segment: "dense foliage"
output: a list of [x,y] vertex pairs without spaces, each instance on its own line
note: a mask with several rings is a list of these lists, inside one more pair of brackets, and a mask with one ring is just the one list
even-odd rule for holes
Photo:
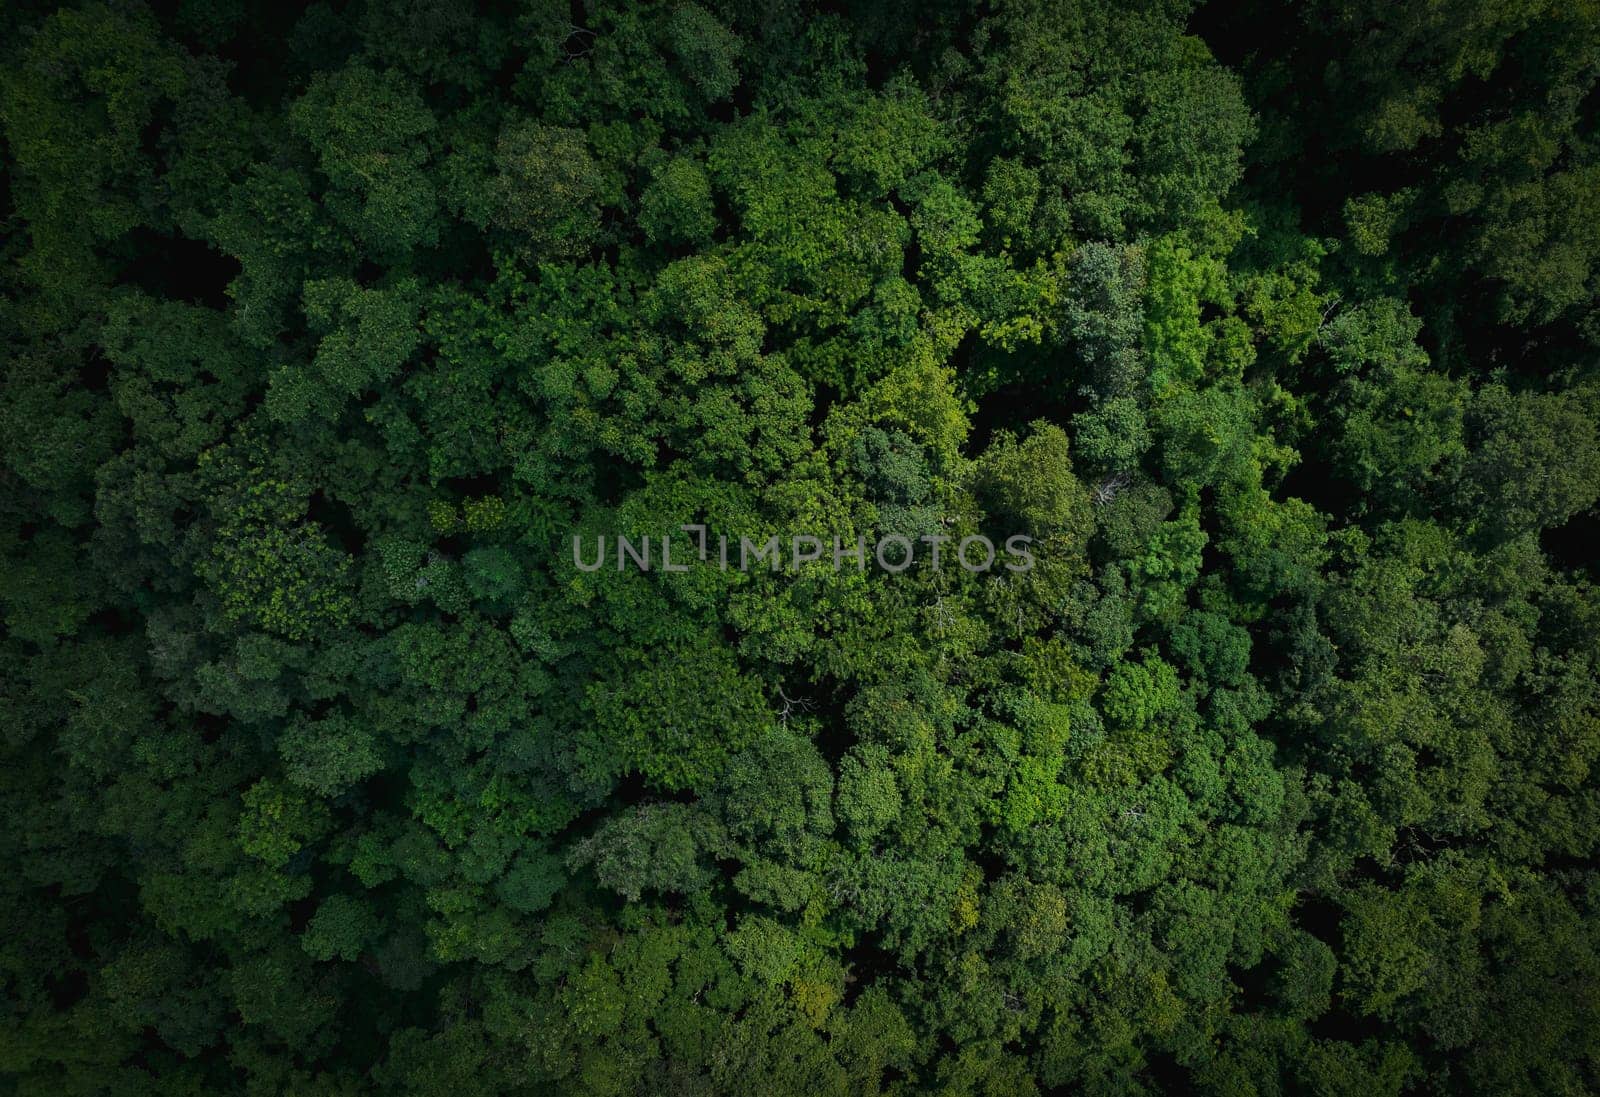
[[[629,3],[366,0],[293,7],[254,0],[19,2],[0,9],[5,311],[0,317],[1,688],[0,1092],[21,1095],[679,1094],[1600,1093],[1600,369],[1600,7],[1595,0],[1215,0],[802,5],[798,0]],[[570,537],[676,534],[685,523],[717,532],[1032,538],[1035,568],[578,569]]]

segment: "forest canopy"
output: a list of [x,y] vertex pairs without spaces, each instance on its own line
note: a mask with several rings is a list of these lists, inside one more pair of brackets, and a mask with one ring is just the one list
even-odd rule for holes
[[[0,740],[0,1093],[18,1095],[743,1095],[1600,1094],[1600,5],[1594,0],[994,0],[666,0],[325,0],[305,6],[248,0],[16,0],[1,7]],[[712,556],[686,568],[581,567],[573,538],[693,540],[710,530]],[[714,566],[717,534],[817,535],[822,558],[782,569]],[[918,548],[911,567],[839,566],[832,546],[890,537]],[[962,544],[1029,545],[1029,568],[949,566]]]

